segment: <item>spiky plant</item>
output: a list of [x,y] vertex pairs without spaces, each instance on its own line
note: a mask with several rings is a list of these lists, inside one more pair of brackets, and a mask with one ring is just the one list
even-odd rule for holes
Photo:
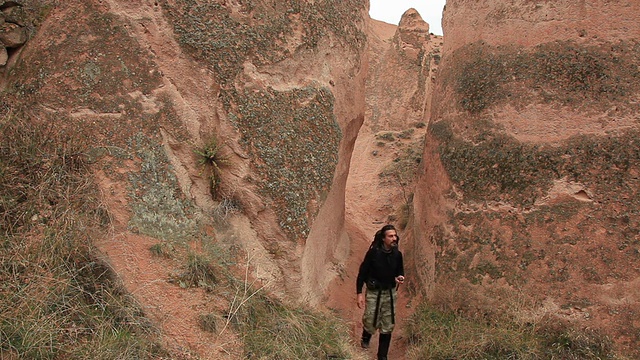
[[210,190],[212,195],[215,195],[218,186],[220,182],[221,167],[229,164],[228,158],[221,154],[220,150],[223,145],[219,145],[216,138],[212,137],[203,147],[194,149],[194,151],[198,158],[198,163],[201,168],[201,172],[208,171]]

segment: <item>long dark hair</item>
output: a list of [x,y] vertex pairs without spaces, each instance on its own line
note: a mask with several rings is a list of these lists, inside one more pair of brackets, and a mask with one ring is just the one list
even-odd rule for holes
[[[389,230],[393,230],[397,232],[396,228],[392,225],[390,224],[386,224],[388,225],[385,225],[379,230],[375,233],[374,238],[370,246],[370,248],[375,248],[373,247],[382,248],[383,246],[383,240],[387,231]],[[400,239],[399,235],[397,235],[397,241],[395,242],[399,243]]]

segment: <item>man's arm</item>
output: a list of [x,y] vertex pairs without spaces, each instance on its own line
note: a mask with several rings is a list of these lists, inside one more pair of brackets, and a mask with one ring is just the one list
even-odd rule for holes
[[362,309],[365,305],[365,298],[363,292],[362,294],[362,289],[366,280],[369,275],[369,272],[371,264],[371,259],[372,253],[370,248],[367,252],[363,261],[360,265],[358,274],[356,282],[356,287],[357,299],[356,301],[358,308]]
[[398,252],[398,261],[395,274],[395,281],[397,285],[403,284],[403,283],[405,279],[404,274],[403,257],[401,252]]
[[366,254],[364,259],[360,265],[358,274],[356,282],[356,293],[361,294],[365,282],[368,278],[371,264],[372,253],[371,248]]

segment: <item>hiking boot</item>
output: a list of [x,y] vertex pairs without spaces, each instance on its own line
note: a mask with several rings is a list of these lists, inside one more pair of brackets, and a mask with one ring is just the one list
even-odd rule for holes
[[382,334],[382,332],[379,336],[379,342],[377,356],[378,360],[387,360],[387,356],[390,345],[391,339],[391,334]]
[[363,329],[361,340],[360,344],[363,349],[368,349],[370,345],[370,341],[372,336],[373,335],[367,332],[367,331]]

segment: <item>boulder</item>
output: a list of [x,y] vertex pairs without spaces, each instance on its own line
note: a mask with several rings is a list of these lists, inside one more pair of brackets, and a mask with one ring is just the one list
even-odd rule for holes
[[27,26],[30,18],[25,10],[24,6],[22,6],[21,2],[11,1],[4,2],[0,1],[0,9],[6,21],[17,24],[21,26]]
[[0,41],[5,47],[12,48],[18,47],[24,44],[27,40],[27,33],[25,28],[13,23],[6,22],[0,26]]

